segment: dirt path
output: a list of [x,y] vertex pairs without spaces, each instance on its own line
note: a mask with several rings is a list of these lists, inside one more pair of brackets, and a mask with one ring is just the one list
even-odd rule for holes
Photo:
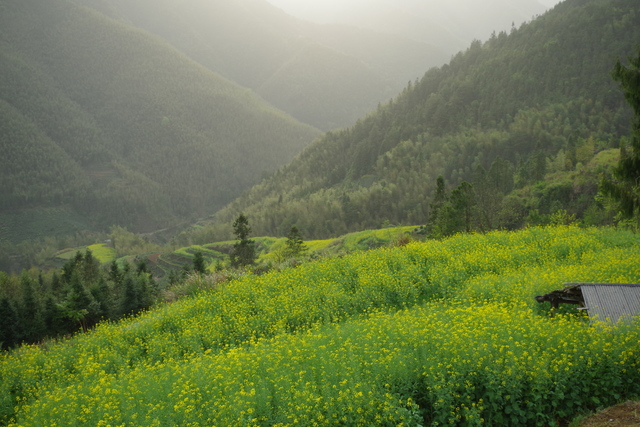
[[606,409],[586,419],[579,424],[578,427],[636,427],[640,426],[640,402],[628,401],[628,402]]

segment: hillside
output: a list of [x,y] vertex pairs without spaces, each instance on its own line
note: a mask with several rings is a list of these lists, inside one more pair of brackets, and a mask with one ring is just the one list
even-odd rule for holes
[[429,42],[411,40],[395,35],[384,35],[372,31],[340,26],[323,26],[295,19],[263,0],[210,1],[192,0],[177,2],[170,0],[82,0],[81,2],[114,18],[134,25],[161,37],[202,65],[244,86],[252,89],[271,103],[299,120],[325,130],[347,126],[396,94],[407,82],[423,74],[427,68],[444,63],[448,56]]
[[0,423],[23,426],[60,425],[291,425],[296,424],[393,425],[566,425],[576,416],[640,394],[638,359],[640,352],[640,324],[636,321],[616,328],[592,326],[575,307],[562,307],[553,319],[548,317],[550,305],[537,303],[533,297],[561,288],[564,282],[640,282],[640,249],[636,234],[613,229],[546,227],[521,231],[467,235],[327,259],[260,276],[247,275],[227,283],[210,292],[160,307],[136,318],[101,324],[94,330],[62,341],[20,348],[0,356]]
[[[291,163],[214,216],[218,223],[229,223],[241,210],[250,218],[257,234],[284,235],[291,225],[296,225],[309,237],[320,238],[359,229],[374,228],[385,222],[396,224],[426,223],[438,175],[444,176],[447,194],[464,181],[470,181],[477,191],[478,208],[491,213],[491,218],[478,218],[473,228],[483,230],[499,227],[515,228],[527,223],[531,214],[551,215],[562,209],[582,220],[587,209],[602,210],[593,200],[578,207],[563,195],[557,193],[545,206],[523,205],[512,198],[505,198],[512,190],[534,185],[548,173],[579,170],[603,149],[615,149],[630,129],[631,111],[610,73],[617,59],[632,55],[640,37],[640,14],[636,2],[629,0],[569,0],[509,34],[502,32],[483,43],[478,41],[440,68],[430,69],[422,79],[410,83],[400,95],[350,128],[328,133],[309,147]],[[229,228],[212,226],[210,233]]]
[[[0,157],[0,240],[11,239],[15,242],[31,237],[81,231],[87,224],[69,225],[79,215],[85,217],[91,228],[98,229],[117,224],[139,231],[147,231],[196,218],[221,207],[262,177],[288,161],[319,134],[317,130],[301,123],[271,106],[250,91],[208,70],[156,37],[67,0],[38,1],[7,0],[0,3],[0,145],[4,154]],[[38,226],[28,224],[33,212],[52,212],[45,232]],[[20,224],[21,233],[5,226],[12,223]]]

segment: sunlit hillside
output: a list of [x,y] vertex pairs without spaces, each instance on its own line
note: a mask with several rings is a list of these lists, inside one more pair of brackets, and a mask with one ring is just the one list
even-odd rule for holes
[[[447,195],[464,182],[472,184],[479,210],[483,211],[469,228],[480,230],[503,227],[516,228],[531,222],[530,215],[552,215],[562,209],[582,220],[596,212],[606,217],[601,205],[595,204],[594,193],[575,189],[553,195],[550,204],[529,204],[507,197],[511,191],[539,185],[547,173],[580,171],[602,151],[619,148],[629,134],[631,126],[631,110],[611,72],[617,60],[628,63],[627,57],[634,57],[640,34],[640,15],[636,0],[566,0],[536,19],[510,32],[499,32],[484,42],[476,41],[445,65],[428,71],[421,79],[409,83],[401,94],[349,128],[325,134],[290,163],[216,214],[215,221],[229,224],[239,211],[248,214],[258,234],[281,235],[294,223],[309,236],[321,238],[379,226],[385,222],[401,225],[425,223],[428,219],[438,177],[443,176]],[[596,188],[600,177],[593,179]]]

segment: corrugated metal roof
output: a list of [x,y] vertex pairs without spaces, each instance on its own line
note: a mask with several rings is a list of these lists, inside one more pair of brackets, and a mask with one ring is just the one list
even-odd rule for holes
[[567,283],[566,285],[579,285],[583,295],[586,308],[591,319],[595,319],[599,321],[609,321],[615,324],[622,319],[630,319],[634,316],[640,316],[640,284],[622,284],[600,283]]

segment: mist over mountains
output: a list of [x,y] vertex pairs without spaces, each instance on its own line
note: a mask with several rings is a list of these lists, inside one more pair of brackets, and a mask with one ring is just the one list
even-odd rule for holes
[[356,120],[395,95],[407,82],[420,76],[430,67],[444,63],[449,57],[432,43],[340,25],[320,25],[294,18],[264,0],[205,1],[201,0],[189,0],[178,2],[171,0],[80,0],[85,4],[121,21],[158,35],[191,58],[209,69],[253,90],[272,104],[301,121],[323,130],[328,130],[353,124]]
[[271,3],[296,16],[322,23],[339,23],[380,32],[399,35],[415,40],[431,43],[450,55],[464,49],[475,39],[486,40],[493,31],[498,32],[510,29],[512,25],[518,26],[523,22],[543,13],[548,8],[536,0],[519,0],[515,1],[503,0],[484,1],[480,0],[454,0],[450,1],[428,0],[368,0],[328,1],[270,0]]

